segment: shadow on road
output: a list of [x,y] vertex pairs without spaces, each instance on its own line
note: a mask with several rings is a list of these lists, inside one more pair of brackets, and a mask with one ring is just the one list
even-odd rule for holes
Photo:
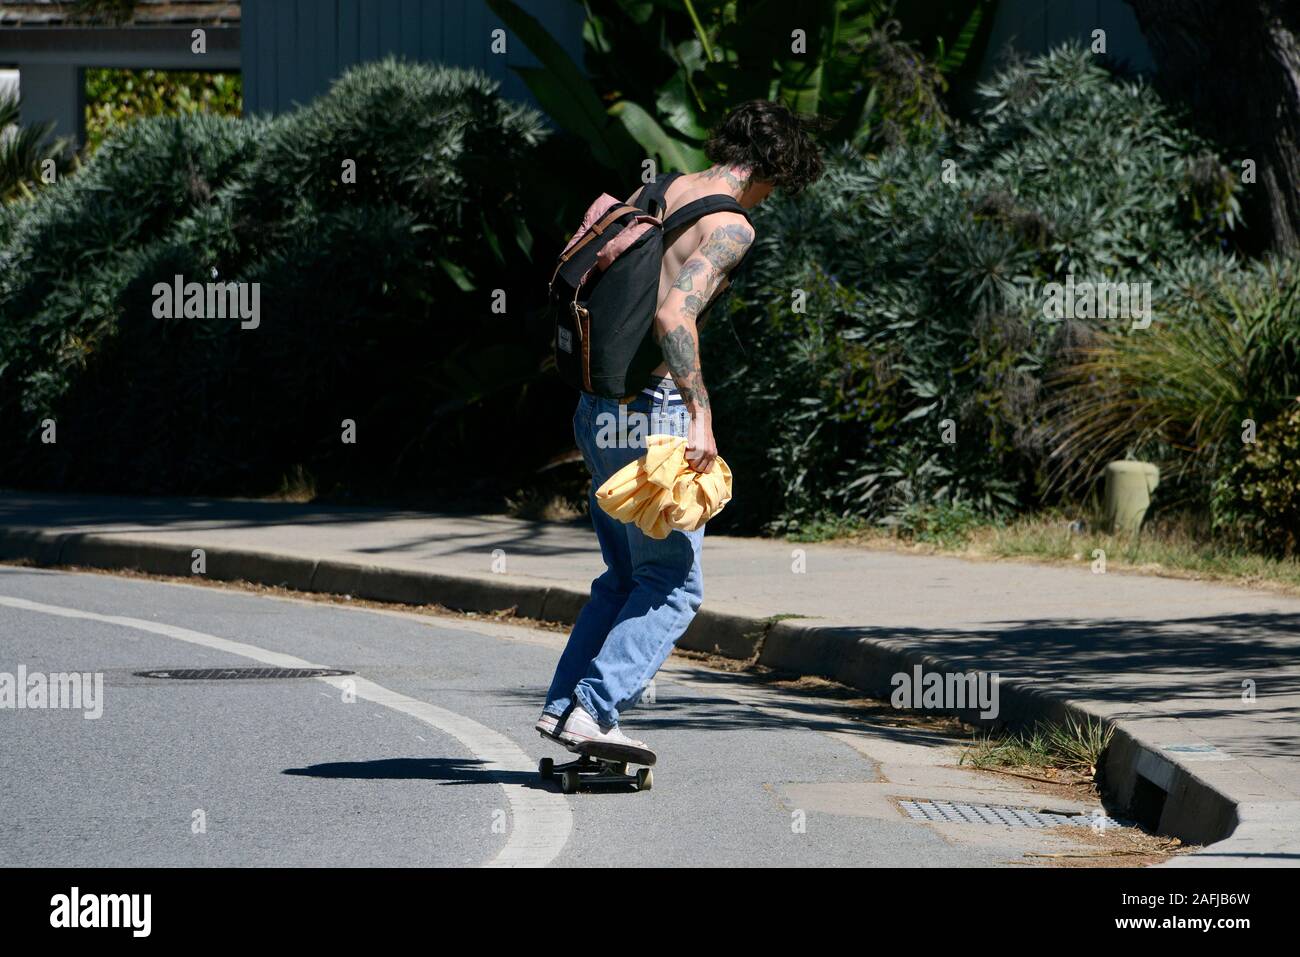
[[303,768],[289,768],[282,772],[287,775],[340,779],[361,779],[378,780],[411,779],[437,781],[447,784],[513,784],[538,785],[537,774],[531,771],[509,771],[488,767],[480,759],[460,758],[412,758],[380,759],[369,761],[337,762],[311,765]]

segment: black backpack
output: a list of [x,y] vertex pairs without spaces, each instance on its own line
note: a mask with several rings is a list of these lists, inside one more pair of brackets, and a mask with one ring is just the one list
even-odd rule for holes
[[[657,305],[665,235],[710,213],[727,210],[749,217],[749,212],[730,196],[719,194],[704,196],[687,204],[663,220],[666,187],[681,173],[666,173],[644,188],[635,206],[615,201],[596,222],[571,240],[571,244],[559,258],[548,290],[548,308],[554,330],[553,347],[557,370],[564,381],[582,391],[610,398],[623,398],[640,390],[663,359],[653,328]],[[624,230],[644,221],[651,226],[603,270],[597,264],[597,254]]]

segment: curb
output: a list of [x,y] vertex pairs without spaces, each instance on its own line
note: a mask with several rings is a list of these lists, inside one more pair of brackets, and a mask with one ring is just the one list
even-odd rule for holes
[[[999,715],[994,719],[982,718],[977,709],[936,709],[981,727],[1029,724],[1036,720],[1051,722],[1101,720],[1115,729],[1098,777],[1102,790],[1135,821],[1152,830],[1195,844],[1210,844],[1227,838],[1235,830],[1237,802],[1161,751],[1159,744],[1143,737],[1129,723],[1057,694],[1033,679],[998,678]],[[887,701],[893,691],[892,676],[919,666],[928,671],[951,674],[975,672],[969,663],[938,657],[905,642],[860,637],[849,627],[827,627],[801,622],[779,622],[769,633],[758,663],[780,670],[827,678],[859,689]]]
[[[980,726],[997,726],[1066,718],[1100,720],[1115,728],[1105,764],[1098,775],[1104,793],[1134,820],[1155,831],[1209,847],[1162,866],[1222,865],[1227,857],[1254,864],[1277,862],[1279,844],[1300,844],[1300,802],[1237,802],[1186,764],[1164,752],[1154,734],[1143,734],[1142,719],[1121,718],[1067,699],[1031,679],[999,679],[999,716],[995,719],[981,718],[976,709],[935,709]],[[434,572],[238,549],[205,548],[206,578],[278,586],[304,592],[351,595],[363,599],[404,604],[438,604],[458,611],[495,612],[510,610],[523,617],[572,625],[587,599],[587,592],[538,582]],[[853,628],[701,610],[677,647],[766,666],[779,671],[834,680],[888,701],[894,675],[919,666],[928,671],[970,673],[970,664],[939,658],[903,641],[862,637]],[[0,528],[0,560],[27,560],[39,566],[72,565],[191,577],[194,550],[185,546],[115,535]],[[1250,860],[1268,854],[1273,861]]]

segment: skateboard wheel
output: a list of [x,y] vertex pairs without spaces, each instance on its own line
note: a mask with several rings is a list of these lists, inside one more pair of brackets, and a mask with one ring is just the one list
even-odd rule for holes
[[580,777],[578,771],[570,769],[564,772],[561,781],[561,789],[563,793],[568,794],[575,793],[578,789]]
[[554,774],[554,761],[550,758],[544,758],[539,761],[538,770],[540,776],[542,780],[549,780],[553,778]]
[[653,783],[653,774],[651,769],[647,767],[639,769],[636,774],[636,783],[638,792],[652,789]]

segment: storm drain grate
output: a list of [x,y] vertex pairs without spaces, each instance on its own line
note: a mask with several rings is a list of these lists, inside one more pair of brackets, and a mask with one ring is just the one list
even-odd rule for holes
[[247,668],[215,668],[159,670],[136,672],[136,676],[156,678],[194,680],[239,679],[268,679],[307,678],[348,675],[353,672],[341,670],[320,668],[245,667]]
[[1108,816],[1098,817],[1088,813],[1071,815],[1054,812],[1038,812],[1022,807],[979,805],[938,801],[899,801],[900,805],[912,819],[933,822],[996,825],[1012,827],[1046,828],[1064,825],[1118,827],[1123,826],[1120,822]]

